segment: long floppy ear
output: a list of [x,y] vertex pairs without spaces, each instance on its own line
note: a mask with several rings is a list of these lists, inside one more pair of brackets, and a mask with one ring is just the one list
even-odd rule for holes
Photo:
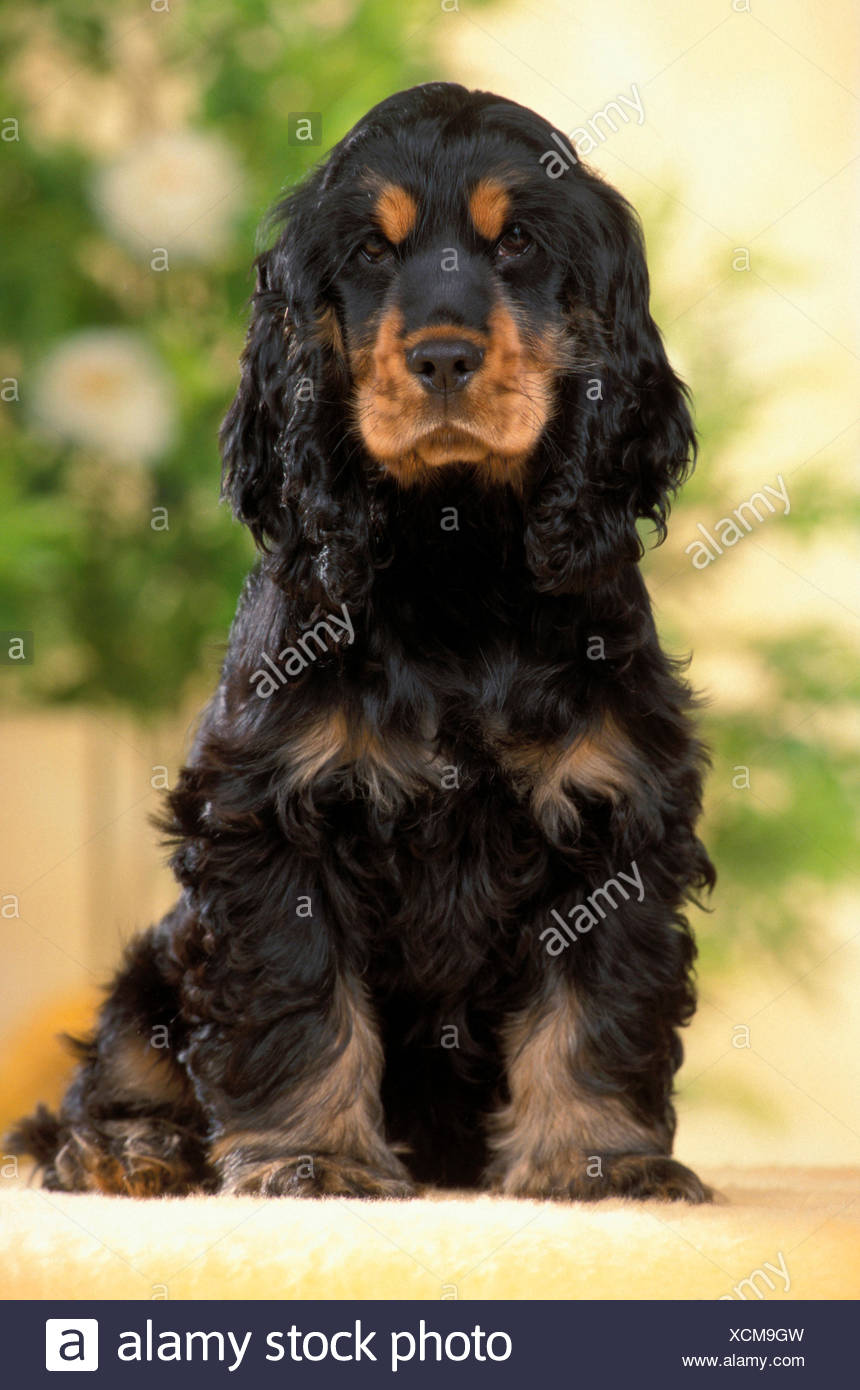
[[575,304],[588,306],[576,335],[580,352],[594,363],[565,381],[559,418],[550,443],[552,451],[532,502],[526,533],[526,553],[539,590],[554,593],[575,592],[612,577],[622,565],[640,560],[644,547],[635,523],[644,518],[655,526],[658,544],[664,539],[671,497],[687,476],[695,460],[696,440],[685,387],[669,364],[659,331],[649,313],[649,282],[642,235],[634,211],[616,191],[586,173],[589,198],[580,201],[572,219],[578,252],[572,259],[570,292]]
[[324,254],[315,244],[305,186],[274,212],[275,219],[287,221],[275,246],[257,257],[251,321],[241,360],[241,383],[219,433],[223,462],[222,491],[266,555],[267,571],[288,594],[305,601],[309,610],[361,604],[370,584],[369,511],[360,469],[344,467],[346,369],[335,307],[322,293]]

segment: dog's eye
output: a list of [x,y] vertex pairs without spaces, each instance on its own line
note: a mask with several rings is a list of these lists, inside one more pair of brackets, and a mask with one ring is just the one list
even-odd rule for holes
[[509,260],[524,254],[533,244],[532,239],[524,229],[518,224],[514,224],[505,233],[495,245],[495,258],[500,261]]
[[382,235],[372,235],[359,248],[362,256],[370,263],[377,264],[387,261],[393,254],[393,246]]

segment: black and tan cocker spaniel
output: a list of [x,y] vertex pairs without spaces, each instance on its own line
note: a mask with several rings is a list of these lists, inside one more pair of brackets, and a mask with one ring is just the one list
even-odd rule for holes
[[150,1195],[202,1189],[232,1193],[408,1196],[418,1184],[479,1185],[510,1195],[591,1199],[614,1194],[705,1201],[709,1190],[671,1155],[680,1027],[692,1017],[694,947],[683,907],[715,877],[696,831],[705,756],[690,724],[691,693],[659,645],[640,569],[642,523],[662,539],[671,496],[690,470],[696,446],[686,396],[649,313],[649,285],[638,224],[626,200],[578,162],[566,138],[530,110],[493,95],[435,82],[394,96],[373,109],[276,209],[277,239],[260,257],[239,391],[222,427],[225,493],[262,552],[240,601],[221,680],[164,816],[182,897],[164,920],[131,943],[58,1115],[43,1108],[20,1124],[14,1142],[41,1162],[48,1188]]

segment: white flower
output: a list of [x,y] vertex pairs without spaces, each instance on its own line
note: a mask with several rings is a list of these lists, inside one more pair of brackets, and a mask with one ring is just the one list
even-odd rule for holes
[[80,445],[122,461],[149,460],[161,454],[173,439],[175,415],[172,386],[160,363],[137,337],[123,330],[98,329],[77,333],[60,343],[43,363],[33,392],[33,412],[37,425]]
[[230,149],[216,136],[190,131],[157,134],[131,147],[121,158],[98,173],[94,187],[94,200],[111,232],[135,251],[149,254],[156,248],[164,248],[178,259],[203,260],[218,256],[227,244],[232,218],[242,199],[242,173]]

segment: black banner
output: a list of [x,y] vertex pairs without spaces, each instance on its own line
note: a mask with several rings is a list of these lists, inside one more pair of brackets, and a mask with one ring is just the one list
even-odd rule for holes
[[0,1305],[5,1383],[11,1386],[48,1386],[57,1372],[77,1371],[117,1390],[126,1385],[201,1387],[216,1384],[306,1387],[483,1385],[524,1389],[535,1375],[555,1374],[563,1386],[627,1386],[630,1376],[665,1389],[718,1381],[741,1384],[764,1371],[769,1384],[832,1386],[847,1383],[856,1310],[852,1303],[792,1302],[508,1302],[205,1302],[150,1303],[76,1301],[61,1304],[12,1302]]

